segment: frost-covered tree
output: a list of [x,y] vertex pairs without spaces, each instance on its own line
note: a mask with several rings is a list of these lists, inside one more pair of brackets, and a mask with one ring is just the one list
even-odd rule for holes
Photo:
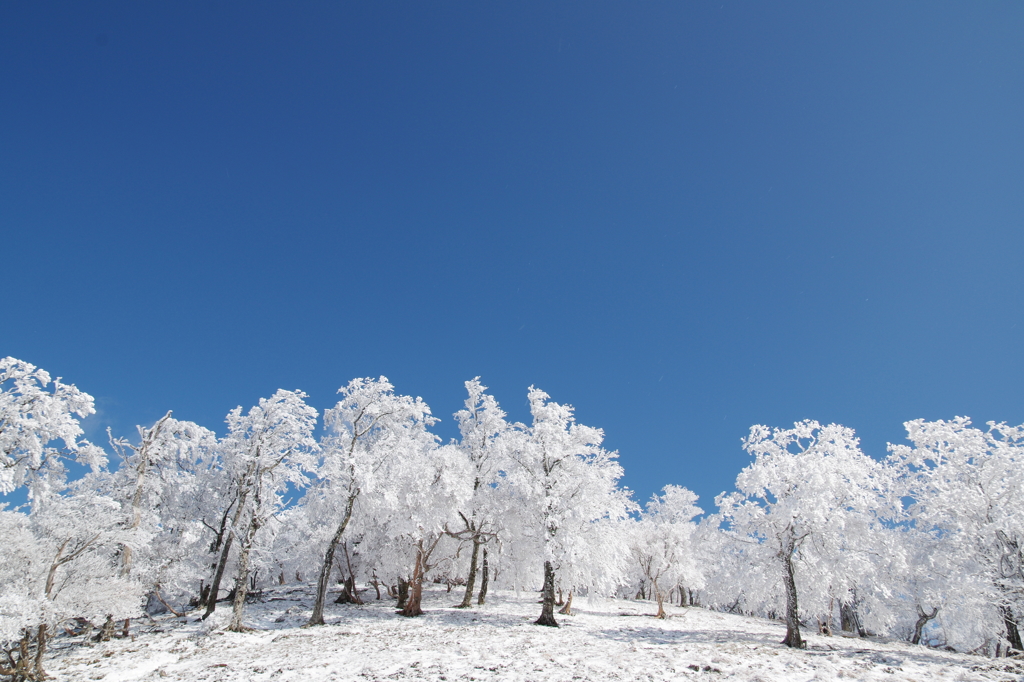
[[4,557],[0,562],[0,641],[17,643],[18,656],[9,650],[7,658],[14,671],[0,668],[0,673],[27,679],[45,679],[42,663],[49,639],[61,624],[73,618],[128,618],[141,612],[142,592],[137,583],[122,576],[117,555],[125,543],[127,532],[123,511],[116,501],[94,492],[95,487],[88,480],[76,484],[62,495],[54,491],[37,498],[30,514],[0,511],[0,535],[5,541]]
[[[97,470],[106,462],[102,449],[81,438],[83,433],[78,419],[95,413],[93,397],[72,385],[62,383],[60,377],[52,380],[49,373],[29,363],[10,357],[0,359],[0,494],[5,494],[28,484],[30,498],[44,493],[51,488],[62,489],[65,481],[64,458],[72,458]],[[63,447],[54,446],[57,441],[63,442]]]
[[[479,376],[465,383],[468,394],[464,409],[455,413],[461,436],[457,451],[472,470],[472,492],[463,509],[458,510],[458,520],[450,531],[457,538],[471,543],[471,551],[464,595],[459,607],[464,608],[471,606],[478,570],[481,548],[485,551],[487,542],[496,535],[498,517],[507,498],[506,489],[499,486],[501,475],[509,466],[509,450],[515,438],[514,427],[505,421],[505,416],[494,397],[486,393],[487,387],[481,384]],[[479,596],[479,603],[484,604],[486,587]]]
[[[744,545],[737,553],[761,568],[761,575],[782,587],[787,628],[783,643],[791,647],[804,647],[799,624],[798,584],[804,585],[805,597],[810,597],[815,615],[828,603],[830,595],[852,591],[858,576],[870,575],[874,555],[870,531],[885,503],[878,482],[879,464],[861,452],[853,430],[834,424],[824,426],[809,420],[795,424],[793,429],[771,429],[760,425],[752,427],[743,447],[756,459],[737,476],[736,492],[720,495],[716,501],[733,537]],[[770,601],[775,595],[762,593],[761,600]]]
[[[425,444],[433,445],[436,439],[426,430],[438,420],[431,416],[430,409],[421,399],[395,394],[393,385],[384,376],[378,379],[358,378],[338,390],[342,397],[335,407],[326,411],[324,419],[328,432],[321,445],[322,462],[317,472],[318,481],[308,494],[307,506],[323,523],[329,534],[319,568],[318,585],[310,625],[323,624],[324,603],[337,551],[353,518],[360,513],[360,503],[366,514],[380,514],[379,504],[389,497],[386,489],[395,483],[394,470],[401,457],[418,457]],[[397,501],[397,493],[390,493],[390,499]]]
[[[902,493],[912,501],[907,510],[916,531],[934,536],[944,556],[941,574],[950,582],[932,588],[931,600],[926,606],[943,607],[953,595],[961,599],[956,611],[957,626],[966,632],[954,636],[962,647],[972,635],[974,645],[990,637],[1001,639],[1006,648],[1022,650],[1020,624],[1024,611],[1024,518],[1019,509],[1024,496],[1024,427],[989,422],[987,432],[972,427],[968,418],[958,417],[950,421],[917,420],[905,423],[912,446],[891,445],[891,463],[901,473]],[[964,604],[962,598],[969,595],[974,597]]]
[[437,553],[445,538],[449,537],[448,524],[472,494],[473,470],[455,445],[436,447],[432,442],[426,441],[397,460],[393,475],[394,485],[387,491],[396,495],[388,507],[387,533],[398,546],[407,545],[411,548],[412,565],[405,568],[408,579],[408,596],[401,612],[404,616],[417,616],[423,613],[421,606],[424,580],[440,559],[451,558]]
[[618,454],[602,449],[603,430],[575,423],[572,407],[550,401],[547,393],[530,386],[528,396],[533,422],[511,453],[514,465],[509,468],[508,478],[521,504],[521,513],[528,517],[524,527],[531,535],[517,540],[533,547],[543,565],[543,589],[542,612],[536,624],[558,627],[554,615],[556,571],[559,567],[567,568],[566,587],[571,589],[574,584],[604,577],[588,567],[587,562],[605,557],[618,568],[628,554],[623,544],[602,544],[599,523],[622,519],[634,508],[628,496],[616,486],[623,470],[616,460]]
[[271,516],[283,508],[285,493],[289,485],[300,488],[307,483],[306,473],[315,470],[316,443],[312,436],[318,412],[304,402],[305,394],[300,391],[289,391],[281,389],[243,414],[240,406],[227,415],[228,432],[221,445],[224,468],[236,491],[234,510],[212,585],[205,618],[213,612],[220,581],[224,572],[232,546],[237,538],[238,548],[232,617],[228,629],[239,632],[245,629],[242,620],[250,576],[250,556],[257,533],[264,527]]
[[698,526],[692,520],[703,512],[695,503],[698,499],[696,494],[682,486],[668,485],[663,488],[662,495],[653,495],[644,512],[635,525],[630,545],[631,552],[645,580],[658,603],[658,618],[665,618],[664,600],[667,593],[677,587],[700,588],[703,583],[703,575],[694,538]]
[[138,442],[111,438],[111,444],[123,461],[110,480],[110,495],[121,502],[127,514],[128,541],[123,546],[120,559],[122,575],[139,581],[159,599],[164,601],[166,590],[172,599],[185,594],[206,575],[206,568],[200,558],[211,541],[208,529],[204,528],[201,521],[209,505],[219,498],[211,468],[218,466],[218,445],[215,433],[192,422],[175,420],[170,411],[150,427],[137,426]]

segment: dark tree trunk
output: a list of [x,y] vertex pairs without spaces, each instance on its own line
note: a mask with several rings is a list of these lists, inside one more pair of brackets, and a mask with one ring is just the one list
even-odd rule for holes
[[786,623],[787,629],[786,636],[782,643],[793,648],[804,648],[805,644],[801,636],[799,625],[797,594],[792,556],[795,546],[794,540],[790,539],[781,557],[784,565],[784,584],[786,596]]
[[354,576],[348,575],[343,582],[343,587],[338,597],[334,603],[339,604],[363,604],[362,600],[358,595],[355,585]]
[[1009,608],[1005,606],[1001,608],[1004,621],[1004,625],[1006,630],[1006,636],[1009,649],[1020,651],[1024,650],[1018,624],[1012,612]]
[[408,600],[409,592],[409,582],[399,577],[398,586],[397,609],[404,609]]
[[210,585],[204,585],[201,580],[201,586],[199,599],[196,607],[205,608],[207,607],[210,591]]
[[116,626],[111,615],[108,614],[100,633],[99,641],[109,641],[114,635]]
[[478,601],[478,605],[484,605],[486,601],[486,597],[489,583],[489,570],[486,546],[483,550],[482,565],[481,586]]
[[312,614],[308,625],[324,625],[323,613],[327,590],[334,561],[336,550],[351,518],[352,511],[356,496],[350,496],[343,519],[339,525],[327,548],[318,578],[317,591]]
[[864,637],[866,633],[861,625],[859,617],[853,604],[843,602],[840,606],[841,627],[844,631],[851,632],[857,632],[859,636]]
[[554,612],[555,590],[554,585],[555,579],[553,567],[550,561],[544,561],[544,580],[542,605],[542,612],[535,624],[540,625],[554,627],[558,627],[558,624],[554,617]]
[[469,571],[466,583],[466,587],[462,602],[456,608],[469,608],[472,604],[472,598],[475,585],[480,545],[480,541],[479,536],[474,536],[473,541],[473,548],[471,558]]
[[207,599],[206,610],[202,618],[204,620],[214,613],[215,610],[221,582],[223,577],[234,538],[234,534],[229,534],[222,547],[221,553],[213,579],[209,588],[209,595]]
[[915,624],[914,634],[911,641],[912,644],[919,644],[921,640],[923,629],[929,620],[934,619],[937,615],[939,608],[935,606],[930,614],[926,614],[920,606],[917,606],[918,618]]

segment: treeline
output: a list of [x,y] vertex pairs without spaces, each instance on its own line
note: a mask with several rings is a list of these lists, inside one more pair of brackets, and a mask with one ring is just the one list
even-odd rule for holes
[[[300,391],[281,390],[250,409],[229,412],[225,437],[168,414],[130,439],[110,434],[110,453],[84,440],[78,420],[94,412],[92,397],[22,360],[0,359],[0,493],[26,489],[29,502],[15,509],[0,508],[0,639],[3,649],[0,673],[15,679],[42,679],[47,640],[72,621],[101,638],[128,634],[132,619],[155,607],[207,618],[221,603],[232,610],[228,629],[245,631],[245,603],[265,586],[299,581],[317,585],[309,625],[324,624],[329,586],[341,584],[339,603],[394,597],[403,616],[420,615],[423,582],[435,579],[458,587],[462,607],[485,604],[488,587],[542,590],[540,625],[557,626],[555,606],[570,614],[573,595],[612,595],[653,599],[663,617],[665,600],[786,620],[786,645],[802,647],[801,626],[829,634],[836,628],[998,656],[1022,648],[1018,626],[1024,610],[1024,514],[1024,430],[1000,423],[978,430],[967,420],[907,423],[910,445],[892,446],[884,462],[865,456],[850,428],[807,421],[785,430],[754,426],[743,445],[755,460],[738,475],[735,491],[716,498],[718,513],[703,516],[693,492],[671,484],[641,508],[619,484],[622,472],[615,453],[602,449],[603,431],[576,423],[571,408],[530,387],[531,424],[511,423],[478,378],[467,382],[466,407],[455,414],[461,438],[445,444],[429,430],[437,420],[422,399],[396,394],[388,379],[355,379],[340,390],[340,401],[322,414],[324,436],[313,438],[320,416]],[[64,462],[87,464],[91,473],[69,482]]]

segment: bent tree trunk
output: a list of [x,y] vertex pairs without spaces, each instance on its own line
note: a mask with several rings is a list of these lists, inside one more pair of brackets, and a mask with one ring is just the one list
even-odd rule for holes
[[463,600],[456,608],[469,608],[472,604],[472,598],[475,584],[480,546],[480,537],[477,535],[473,537],[473,548],[471,558],[469,571],[466,583],[466,587]]
[[540,625],[554,627],[558,627],[558,624],[554,617],[555,588],[554,587],[555,579],[553,566],[550,561],[544,561],[544,580],[542,605],[542,612],[535,624]]
[[926,614],[920,606],[917,606],[918,618],[915,624],[914,632],[911,643],[916,645],[920,643],[924,626],[926,625],[928,621],[934,619],[937,615],[939,607],[933,607],[931,614]]
[[344,516],[329,544],[322,564],[318,580],[316,597],[312,614],[307,624],[311,626],[324,624],[323,613],[327,590],[337,548],[351,518],[355,500],[358,495],[358,491],[349,497]]
[[786,636],[782,643],[793,648],[804,648],[805,644],[802,639],[799,626],[797,595],[792,557],[795,546],[794,540],[790,538],[781,557],[784,565],[784,584],[786,596],[786,625],[787,629]]
[[489,583],[489,570],[486,546],[483,550],[482,567],[481,586],[478,599],[478,605],[485,605],[486,597]]

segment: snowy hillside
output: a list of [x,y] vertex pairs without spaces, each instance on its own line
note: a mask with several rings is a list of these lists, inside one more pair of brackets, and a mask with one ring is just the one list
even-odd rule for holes
[[409,619],[394,614],[394,600],[368,600],[366,606],[328,606],[326,627],[303,628],[312,607],[313,586],[284,586],[263,592],[263,601],[247,609],[247,623],[255,629],[243,635],[224,631],[231,610],[223,605],[208,622],[160,616],[153,621],[139,621],[134,640],[116,640],[84,647],[77,638],[57,638],[46,669],[57,680],[103,680],[110,682],[137,680],[462,680],[796,680],[1024,680],[1024,661],[976,657],[901,643],[805,633],[809,648],[795,651],[780,644],[785,634],[784,624],[690,608],[668,607],[670,619],[655,620],[653,602],[576,599],[573,616],[559,616],[560,629],[532,625],[540,610],[536,594],[498,592],[487,606],[461,610],[449,607],[458,601],[457,590],[448,595],[443,587],[431,586],[424,595],[425,616]]

